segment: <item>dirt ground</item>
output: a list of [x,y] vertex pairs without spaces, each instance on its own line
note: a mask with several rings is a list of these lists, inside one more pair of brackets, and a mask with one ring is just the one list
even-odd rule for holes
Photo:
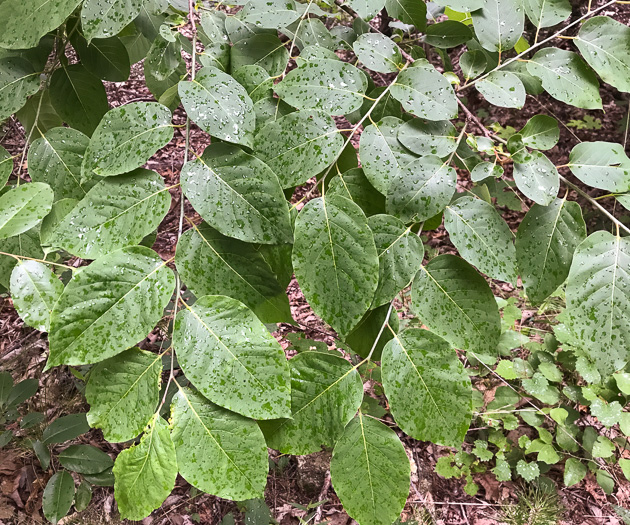
[[[455,525],[490,525],[499,523],[501,505],[515,503],[520,484],[515,481],[498,483],[491,473],[475,477],[482,488],[474,498],[465,494],[462,480],[445,480],[433,471],[437,458],[448,453],[448,449],[401,436],[412,464],[412,487],[401,521]],[[88,410],[81,392],[82,385],[65,366],[41,374],[48,350],[45,337],[24,325],[13,308],[10,298],[0,296],[0,370],[11,371],[15,381],[36,376],[40,381],[40,391],[29,402],[29,409],[45,413],[48,422],[62,415]],[[535,114],[549,114],[562,122],[560,142],[548,154],[555,165],[566,164],[570,150],[578,141],[601,140],[625,143],[627,137],[628,97],[604,86],[602,92],[604,111],[584,111],[558,103],[546,95],[528,98],[525,108],[519,111],[496,108],[489,110],[479,95],[470,90],[467,106],[474,112],[482,108],[481,119],[487,127],[494,122],[519,129]],[[305,458],[282,457],[272,453],[270,473],[265,498],[275,520],[284,525],[297,524],[308,512],[300,508],[313,502],[325,500],[314,519],[336,525],[352,524],[332,490],[327,470],[329,453],[325,452]],[[30,448],[10,444],[0,451],[0,524],[41,523],[41,492],[57,465],[44,472]],[[558,482],[560,500],[566,509],[563,524],[617,525],[623,522],[614,515],[610,502],[630,509],[630,484],[621,482],[612,496],[606,497],[590,473],[582,483],[570,488],[562,487],[562,470],[555,468],[546,475]],[[163,505],[142,523],[158,525],[218,524],[229,512],[235,512],[238,521],[244,518],[234,503],[200,493],[178,476],[176,488]],[[294,279],[287,289],[297,326],[281,325],[276,333],[279,338],[289,332],[300,331],[310,338],[333,345],[334,341],[327,328],[311,311]],[[60,522],[82,524],[119,523],[112,487],[95,487],[93,501],[87,510]],[[176,128],[174,140],[146,165],[161,174],[169,186],[177,183],[184,156],[184,128]],[[144,84],[141,67],[135,66],[130,80],[123,83],[106,83],[111,105],[116,106],[133,101],[154,100]],[[154,249],[165,259],[174,256],[181,194],[178,188],[173,188],[171,210],[160,226]],[[20,154],[24,143],[23,132],[18,122],[11,120],[5,125],[0,143],[13,154]],[[76,442],[92,444],[114,455],[121,450],[121,446],[107,443],[99,430],[91,430]],[[454,252],[444,228],[427,232],[429,246],[441,253]],[[590,228],[609,227],[598,214],[572,192],[569,198],[580,201]],[[208,137],[193,124],[191,146],[199,155],[209,142]],[[138,346],[157,351],[166,334],[157,329]],[[528,204],[526,200],[520,213],[504,208],[503,215],[515,232]],[[606,13],[627,24],[630,19],[630,5],[613,7]],[[512,286],[494,283],[495,293],[506,298],[516,294]],[[200,219],[186,202],[186,216],[197,223]],[[470,183],[462,171],[459,182],[462,192]],[[180,108],[175,115],[175,124],[183,124],[185,118]],[[614,199],[603,199],[601,203],[612,211],[615,205]],[[560,172],[574,182],[578,183],[564,167]],[[16,425],[13,429],[18,436],[26,434]],[[468,442],[472,443],[476,431],[471,429]],[[598,129],[578,129],[588,124]],[[393,421],[387,415],[385,420],[395,428]],[[571,46],[565,40],[560,45]],[[257,525],[261,522],[245,521]]]

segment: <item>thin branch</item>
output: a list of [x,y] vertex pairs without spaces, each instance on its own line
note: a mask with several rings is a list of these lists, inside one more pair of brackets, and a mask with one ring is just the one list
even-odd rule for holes
[[561,181],[568,187],[575,191],[589,202],[610,219],[618,228],[623,229],[626,233],[630,234],[630,229],[622,223],[609,212],[595,199],[589,195],[577,186],[571,182],[561,175],[559,175]]
[[491,74],[520,59],[534,50],[556,38],[560,35],[584,20],[594,15],[600,11],[618,2],[618,0],[610,0],[609,2],[591,11],[558,31],[549,37],[533,45],[529,48],[516,56],[506,61],[499,65],[491,71],[479,77],[472,82],[465,85],[458,89],[458,92],[468,88],[487,77]]

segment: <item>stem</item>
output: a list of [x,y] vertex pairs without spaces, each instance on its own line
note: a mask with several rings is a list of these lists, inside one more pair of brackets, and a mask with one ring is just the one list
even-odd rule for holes
[[393,299],[390,303],[389,308],[385,317],[385,319],[379,330],[379,331],[375,339],[371,349],[366,359],[369,361],[371,358],[376,348],[382,334],[386,326],[389,326],[389,318],[391,314],[393,307]]
[[[197,33],[196,24],[194,18],[194,0],[189,0],[189,11],[188,16],[191,26],[193,36],[192,43],[192,55],[190,77],[192,82],[195,80],[196,70],[196,53]],[[179,243],[183,230],[183,225],[185,214],[185,201],[183,192],[180,187],[180,208],[177,237],[175,247]],[[171,334],[171,340],[173,340],[175,323],[174,320],[177,314],[179,304],[181,300],[181,282],[178,274],[176,274],[176,295],[173,310],[173,334]],[[175,354],[174,349],[171,349],[171,360],[169,377],[165,389],[163,398],[157,411],[160,411],[166,399],[171,381],[174,381],[174,360]],[[189,156],[191,123],[190,118],[187,114],[185,128],[185,137],[184,166],[188,161]]]
[[59,263],[55,263],[50,261],[13,254],[0,251],[0,255],[4,256],[8,256],[13,258],[17,260],[29,260],[46,264],[50,264],[50,265],[62,267],[73,271],[77,271],[77,268],[67,265]]
[[575,191],[584,198],[597,208],[613,222],[618,228],[623,229],[626,233],[630,234],[630,229],[627,227],[617,219],[609,212],[596,200],[589,195],[574,184],[561,175],[559,175],[561,181],[568,187]]
[[579,23],[613,4],[618,2],[618,0],[610,0],[609,2],[589,12],[544,40],[540,41],[518,55],[506,61],[499,65],[491,71],[479,77],[472,82],[461,87],[458,92],[466,89],[489,76],[489,75],[518,60],[535,49],[549,42]]

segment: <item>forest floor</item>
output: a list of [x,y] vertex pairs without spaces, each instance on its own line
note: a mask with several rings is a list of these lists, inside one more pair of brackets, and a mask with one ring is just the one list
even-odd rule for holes
[[[441,478],[434,470],[437,459],[452,450],[400,435],[412,463],[412,487],[401,521],[453,525],[491,525],[501,523],[502,508],[516,502],[522,486],[519,481],[497,482],[491,473],[476,475],[475,480],[482,488],[474,498],[464,493],[462,480]],[[0,296],[0,370],[10,370],[15,380],[35,377],[40,379],[39,393],[29,401],[29,409],[45,413],[47,422],[68,413],[88,411],[79,382],[65,366],[41,373],[47,354],[47,342],[45,336],[24,325],[17,315],[8,296]],[[627,137],[628,99],[605,86],[601,91],[605,110],[588,112],[557,103],[548,96],[528,97],[526,106],[520,112],[495,108],[490,113],[480,96],[470,92],[467,105],[488,128],[494,123],[519,129],[535,114],[548,114],[562,123],[560,142],[548,154],[556,166],[566,164],[570,150],[579,141],[600,140],[625,143]],[[273,454],[265,499],[274,519],[282,525],[294,525],[311,512],[303,509],[311,503],[324,501],[310,523],[326,522],[332,525],[348,525],[354,522],[344,512],[330,485],[328,470],[329,452],[306,457],[281,457]],[[54,470],[42,471],[32,449],[11,444],[0,450],[0,524],[44,522],[41,512],[41,493]],[[590,473],[582,483],[570,488],[562,487],[562,468],[556,467],[546,474],[558,483],[559,499],[565,510],[561,524],[617,525],[623,522],[613,512],[610,502],[630,509],[630,483],[620,482],[612,496],[606,496]],[[219,524],[226,515],[233,512],[238,522],[244,518],[236,504],[199,492],[178,476],[175,489],[160,509],[144,520],[144,524],[163,525]],[[329,330],[308,307],[294,279],[287,288],[296,325],[281,325],[276,335],[280,339],[289,332],[298,331],[313,339],[334,346]],[[86,511],[66,518],[59,523],[87,524],[120,523],[111,487],[95,487],[92,503]],[[176,184],[183,161],[185,138],[183,128],[176,128],[174,140],[148,163],[147,167],[160,173],[168,185]],[[114,106],[141,100],[154,100],[143,81],[142,68],[136,65],[129,82],[108,84],[110,104]],[[174,256],[181,194],[178,188],[173,188],[171,210],[161,225],[154,248],[165,260]],[[9,121],[1,143],[13,154],[21,153],[24,137],[18,122]],[[456,253],[442,226],[426,233],[428,246],[440,253]],[[99,430],[92,430],[77,440],[115,454],[125,447],[107,443]],[[568,197],[581,203],[590,228],[605,225],[600,216],[573,192]],[[524,201],[521,212],[503,208],[502,215],[515,232],[530,202]],[[207,135],[193,125],[191,146],[199,155],[209,142]],[[158,350],[165,334],[156,329],[139,347]],[[618,6],[605,13],[625,23],[630,19],[630,6]],[[494,293],[504,298],[519,295],[511,285],[495,283]],[[536,312],[521,304],[524,322],[536,324]],[[262,511],[257,519],[251,511],[247,523],[254,525],[267,525]],[[500,383],[484,377],[483,391],[492,391]],[[469,183],[466,173],[461,172],[459,190],[464,192]],[[197,223],[200,219],[187,203],[186,216]],[[615,205],[615,199],[602,199],[601,203],[612,211]],[[179,110],[174,117],[176,125],[184,122],[184,115]],[[560,173],[577,183],[565,167]],[[26,433],[17,426],[13,429],[18,436]],[[473,442],[475,428],[468,434]]]

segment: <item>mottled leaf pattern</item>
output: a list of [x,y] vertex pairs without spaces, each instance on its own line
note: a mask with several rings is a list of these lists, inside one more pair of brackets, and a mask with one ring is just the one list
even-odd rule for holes
[[514,236],[505,222],[493,206],[480,199],[466,196],[461,198],[446,208],[444,216],[444,224],[452,242],[458,250],[461,256],[480,270],[492,278],[515,283],[517,278],[516,263],[516,255],[514,245]]
[[44,332],[48,331],[50,323],[50,315],[54,305],[62,293],[64,287],[61,281],[44,264],[29,260],[24,260],[17,263],[11,275],[10,290],[14,306],[26,324],[36,329]]
[[362,524],[370,524],[391,523],[397,519],[405,504],[410,489],[410,463],[404,448],[395,432],[379,421],[360,413],[348,424],[335,446],[331,463],[331,479],[334,489],[348,514]]
[[365,75],[354,66],[337,60],[320,59],[307,62],[289,73],[282,82],[276,85],[275,90],[279,97],[291,105],[301,110],[318,110],[330,115],[344,115],[360,108],[363,102],[363,95],[367,87],[367,81]]
[[439,255],[423,267],[415,278],[412,290],[412,307],[424,324],[431,330],[445,339],[455,347],[477,354],[491,355],[495,353],[500,335],[500,318],[497,305],[491,290],[483,278],[464,260],[452,255]]
[[150,157],[169,142],[173,136],[173,129],[171,125],[171,113],[169,109],[158,103],[136,102],[121,106],[110,111],[105,115],[94,132],[87,149],[82,167],[83,177],[91,177],[93,172],[100,176],[112,176],[129,172],[145,164]]
[[171,199],[161,177],[155,172],[138,168],[129,174],[103,180],[96,184],[87,194],[56,226],[48,242],[84,259],[96,259],[123,247],[139,244],[144,237],[156,229],[169,210]]
[[274,172],[278,177],[283,188],[290,188],[302,183],[326,168],[335,161],[343,146],[343,137],[338,131],[332,118],[320,112],[294,112],[268,123],[257,133],[254,144],[254,149],[256,153]]
[[185,109],[192,119],[206,132],[218,138],[229,142],[251,146],[255,127],[255,119],[252,111],[253,104],[245,89],[230,76],[215,67],[207,66],[199,71],[194,81],[183,81],[179,83],[178,91]]
[[61,364],[82,364],[98,362],[122,352],[144,338],[162,317],[163,311],[174,290],[175,280],[173,273],[153,251],[144,247],[137,246],[122,249],[100,258],[74,275],[53,310],[49,337],[50,351],[47,368]]
[[424,247],[421,240],[400,221],[394,217],[382,214],[368,218],[368,224],[373,233],[379,260],[379,283],[373,299],[372,308],[389,302],[405,287],[409,284],[421,266],[424,253]]
[[343,197],[334,195],[312,200],[302,209],[296,221],[293,260],[296,277],[305,296],[314,311],[342,336],[348,334],[369,308],[378,283],[379,266],[377,253],[372,232],[368,226],[367,219],[357,204]]
[[179,313],[175,323],[174,344],[182,370],[195,387],[209,400],[225,408],[252,418],[263,419],[286,417],[290,414],[290,397],[289,368],[281,347],[255,315],[239,301],[223,296],[205,296]]
[[16,187],[0,195],[0,239],[5,239],[25,232],[40,222],[51,210],[53,198],[53,192],[47,184],[39,182],[34,182]]
[[223,498],[239,501],[262,496],[267,479],[269,464],[264,436],[256,422],[211,403],[199,394],[187,389],[181,389],[174,398],[172,407],[173,429],[172,436],[177,454],[177,462],[180,473],[192,485],[205,492]]
[[41,182],[49,184],[55,193],[55,201],[66,198],[79,199],[83,198],[91,186],[88,182],[81,182],[81,168],[85,152],[89,143],[89,138],[76,129],[58,127],[50,130],[33,142],[28,153],[28,161],[29,173],[34,182]]
[[117,34],[135,18],[139,15],[143,2],[142,0],[84,0],[81,12],[81,21],[83,33],[89,42],[94,38],[105,38],[113,36]]
[[403,124],[402,120],[395,117],[388,116],[369,126],[363,131],[360,141],[360,154],[365,175],[373,186],[382,194],[386,194],[390,181],[397,172],[419,157],[405,148],[397,139]]
[[224,144],[214,144],[206,148],[203,155],[196,160],[188,162],[182,169],[181,179],[182,189],[195,208],[209,224],[223,234],[248,242],[255,242],[269,244],[279,244],[293,241],[288,208],[277,177],[266,164],[257,158],[247,154],[236,146]]
[[90,409],[86,417],[91,427],[101,429],[105,438],[111,442],[124,442],[133,439],[139,435],[148,423],[155,411],[158,401],[162,368],[162,357],[137,348],[133,348],[97,364],[91,371],[85,393]]
[[630,306],[630,240],[603,231],[599,231],[592,234],[578,246],[571,265],[566,290],[568,325],[596,365],[602,376],[607,375],[624,367],[630,359],[630,321],[626,314]]
[[263,323],[290,322],[292,319],[287,295],[262,254],[251,245],[238,240],[226,237],[206,224],[195,225],[182,236],[178,244],[176,256],[176,265],[182,279],[197,297],[208,295],[224,295],[242,302],[252,310]]
[[404,109],[418,117],[430,120],[441,120],[453,118],[457,115],[457,101],[452,87],[446,78],[436,70],[433,66],[421,64],[403,71],[399,74],[391,88],[392,95],[402,104]]
[[516,255],[519,269],[525,290],[530,301],[534,304],[540,304],[556,290],[567,278],[575,250],[586,237],[586,228],[580,207],[577,203],[557,199],[547,206],[534,205],[524,218],[519,227],[516,239]]
[[289,454],[304,455],[319,451],[322,445],[332,447],[343,431],[344,427],[352,419],[360,405],[363,397],[363,386],[358,372],[348,361],[332,354],[308,351],[299,354],[289,361],[291,369],[291,419],[261,422],[261,427],[264,433],[269,447]]
[[115,478],[114,491],[121,517],[132,520],[140,520],[147,516],[154,510],[159,507],[174,488],[177,471],[176,453],[167,423],[156,413],[139,443],[123,451],[118,455],[113,470]]
[[447,206],[455,192],[456,178],[456,171],[437,156],[428,155],[415,160],[393,174],[391,178],[387,193],[387,210],[405,222],[413,221],[420,222],[435,216]]
[[467,374],[456,353],[445,340],[429,331],[420,329],[408,329],[397,335],[384,347],[382,358],[382,370],[383,384],[395,421],[405,433],[417,439],[454,447],[460,446],[466,436],[472,416],[472,388]]

